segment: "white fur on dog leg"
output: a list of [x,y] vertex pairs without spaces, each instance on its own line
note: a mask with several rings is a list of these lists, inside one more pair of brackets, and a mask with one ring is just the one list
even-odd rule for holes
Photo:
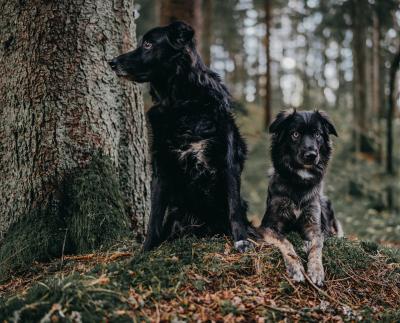
[[247,240],[239,240],[234,242],[234,247],[237,251],[241,252],[245,252],[252,248],[252,244]]
[[288,266],[287,268],[287,272],[289,276],[293,281],[298,282],[304,282],[305,280],[305,278],[302,271],[302,266]]
[[324,270],[322,266],[323,265],[314,264],[310,264],[309,262],[308,269],[308,275],[313,283],[318,286],[323,286],[324,282],[325,275],[324,274]]

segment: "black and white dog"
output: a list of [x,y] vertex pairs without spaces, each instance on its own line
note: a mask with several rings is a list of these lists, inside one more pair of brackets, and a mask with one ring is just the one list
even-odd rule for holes
[[246,146],[234,121],[231,110],[232,106],[230,95],[217,74],[204,65],[195,47],[194,30],[188,25],[182,22],[176,22],[167,26],[154,28],[145,34],[137,49],[114,58],[109,64],[118,75],[139,83],[150,82],[151,94],[155,105],[148,111],[148,118],[153,132],[152,155],[153,176],[152,181],[152,199],[151,212],[147,235],[144,246],[145,250],[152,249],[164,241],[187,233],[199,235],[228,234],[233,236],[236,249],[243,252],[252,245],[247,241],[249,226],[246,216],[247,206],[241,195],[241,174],[246,156]]
[[338,136],[335,128],[325,113],[317,111],[298,112],[294,110],[280,112],[270,126],[269,130],[272,134],[271,151],[273,166],[268,189],[267,208],[259,232],[267,243],[277,246],[283,254],[288,274],[296,281],[304,281],[304,268],[291,243],[285,238],[284,234],[289,231],[297,231],[307,241],[306,245],[308,250],[308,275],[315,284],[322,285],[324,280],[324,271],[322,261],[322,250],[325,237],[331,235],[343,236],[340,223],[336,219],[330,202],[323,192],[323,178],[332,152],[330,135]]

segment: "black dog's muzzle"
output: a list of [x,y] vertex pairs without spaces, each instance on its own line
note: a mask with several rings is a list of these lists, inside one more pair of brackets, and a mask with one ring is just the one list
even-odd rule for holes
[[116,58],[113,59],[109,61],[108,62],[109,65],[112,69],[113,70],[115,71],[117,68],[118,63]]

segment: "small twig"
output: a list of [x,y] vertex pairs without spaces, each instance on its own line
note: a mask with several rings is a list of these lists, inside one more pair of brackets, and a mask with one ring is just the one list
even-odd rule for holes
[[285,313],[290,313],[292,314],[297,313],[295,314],[299,313],[299,312],[293,309],[287,308],[278,307],[271,305],[265,304],[265,307],[269,308],[273,310]]
[[156,318],[156,322],[159,323],[161,318],[160,315],[160,313],[158,305],[154,300],[155,299],[153,299],[155,307],[156,307],[156,316],[157,314]]
[[251,242],[257,246],[260,246],[261,244],[250,238],[246,239]]
[[306,279],[310,284],[313,287],[321,294],[329,299],[335,303],[344,306],[349,306],[346,304],[344,304],[337,300],[332,297],[316,285],[314,284],[305,272],[303,272],[303,274]]
[[67,236],[68,228],[67,229],[66,227],[63,241],[62,250],[61,261],[60,266],[60,270],[62,269],[63,265],[64,257],[64,253],[65,249],[66,241]]

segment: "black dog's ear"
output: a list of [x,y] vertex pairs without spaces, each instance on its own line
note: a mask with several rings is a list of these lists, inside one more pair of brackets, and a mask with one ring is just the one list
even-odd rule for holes
[[338,137],[337,131],[336,130],[333,124],[328,115],[328,114],[323,111],[319,111],[317,110],[316,112],[318,115],[322,123],[327,130],[328,132],[328,134]]
[[279,133],[282,129],[285,124],[291,117],[295,115],[296,111],[295,109],[288,109],[290,110],[285,110],[278,113],[276,117],[270,125],[269,128],[269,132],[273,134],[275,133]]
[[170,42],[174,47],[178,48],[182,48],[189,44],[193,44],[194,38],[195,33],[193,28],[189,25],[184,22],[180,21],[175,21],[168,26],[168,38]]

